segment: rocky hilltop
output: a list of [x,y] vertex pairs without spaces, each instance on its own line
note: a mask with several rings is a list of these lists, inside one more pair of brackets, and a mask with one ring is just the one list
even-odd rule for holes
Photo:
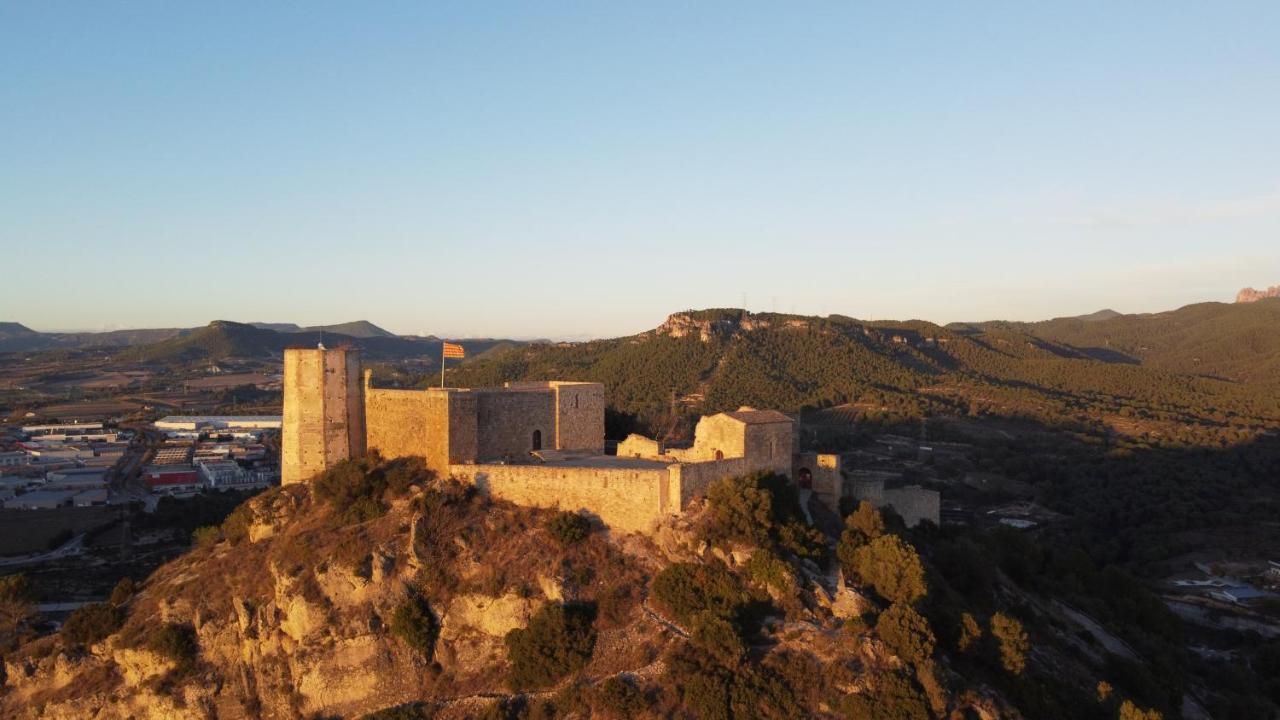
[[1252,288],[1245,288],[1239,291],[1236,297],[1236,303],[1249,303],[1256,302],[1263,299],[1280,297],[1280,285],[1276,285],[1262,290],[1256,290]]
[[[822,571],[825,540],[815,529],[801,530],[797,502],[743,480],[721,504],[721,512],[675,518],[651,534],[617,536],[579,516],[491,502],[468,486],[432,480],[420,465],[361,461],[338,466],[313,484],[272,490],[242,505],[221,527],[201,530],[191,553],[162,567],[130,598],[117,598],[72,621],[59,633],[27,643],[5,658],[0,717],[65,719],[356,718],[580,717],[845,717],[846,709],[884,693],[926,715],[970,711],[983,718],[1002,716],[1003,701],[989,691],[975,692],[932,656],[933,637],[925,625],[922,652],[887,631],[874,632],[863,616],[878,607],[873,595],[840,581],[838,565]],[[734,502],[756,502],[755,541],[736,533]],[[916,623],[924,619],[899,603]]]

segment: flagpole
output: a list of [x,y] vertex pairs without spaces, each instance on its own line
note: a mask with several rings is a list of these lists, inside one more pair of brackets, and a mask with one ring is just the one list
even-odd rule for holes
[[441,389],[445,388],[444,387],[445,365],[445,347],[448,344],[442,341],[441,371]]

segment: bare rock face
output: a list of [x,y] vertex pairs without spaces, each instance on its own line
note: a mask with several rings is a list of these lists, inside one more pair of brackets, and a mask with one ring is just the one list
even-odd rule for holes
[[1280,297],[1280,284],[1263,290],[1256,290],[1252,288],[1244,288],[1238,292],[1235,303],[1251,303],[1268,298]]

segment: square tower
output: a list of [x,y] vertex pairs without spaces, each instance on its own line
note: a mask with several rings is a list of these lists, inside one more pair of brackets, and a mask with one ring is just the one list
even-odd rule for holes
[[281,445],[282,484],[304,482],[343,459],[362,457],[366,451],[365,407],[359,350],[352,348],[325,349],[289,348],[284,353],[283,419]]

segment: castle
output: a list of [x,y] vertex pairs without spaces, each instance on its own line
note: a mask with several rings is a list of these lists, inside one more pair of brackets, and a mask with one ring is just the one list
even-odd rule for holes
[[362,371],[359,351],[351,348],[288,348],[284,355],[284,401],[282,435],[282,483],[303,483],[343,459],[360,457],[373,448],[388,459],[419,455],[437,475],[471,483],[487,495],[525,505],[583,511],[621,532],[645,532],[664,517],[680,514],[716,480],[765,470],[788,476],[834,510],[847,490],[837,455],[795,454],[795,421],[780,412],[745,408],[701,418],[691,448],[666,448],[652,439],[633,434],[619,444],[616,456],[604,454],[604,388],[600,383],[556,381],[510,383],[494,388],[381,389],[372,387],[369,371]]

